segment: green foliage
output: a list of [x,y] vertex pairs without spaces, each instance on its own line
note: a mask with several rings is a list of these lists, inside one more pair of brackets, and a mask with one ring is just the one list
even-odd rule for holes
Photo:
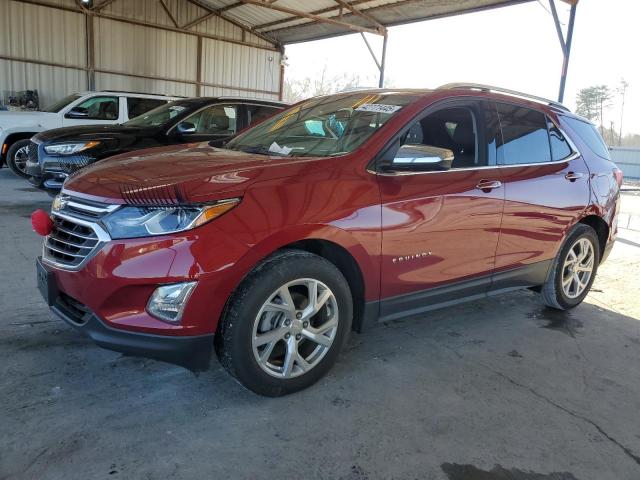
[[578,93],[576,100],[577,107],[576,112],[580,115],[592,121],[599,120],[601,125],[603,120],[603,112],[606,108],[610,107],[613,96],[611,89],[606,85],[597,85],[581,89]]

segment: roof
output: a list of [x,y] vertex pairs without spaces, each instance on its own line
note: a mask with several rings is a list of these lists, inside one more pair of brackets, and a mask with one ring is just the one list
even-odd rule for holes
[[287,44],[324,38],[357,32],[382,34],[386,33],[386,27],[437,18],[455,15],[528,2],[534,0],[239,0],[190,0],[236,23],[245,25],[251,31],[280,44]]
[[519,100],[547,106],[556,111],[565,114],[573,115],[568,108],[559,102],[538,96],[501,87],[474,83],[449,83],[438,87],[434,89],[414,88],[367,88],[348,90],[326,96],[355,94],[368,95],[397,94],[426,95],[444,91],[451,91],[457,94],[469,94],[473,95],[479,92],[495,94],[505,97],[509,97],[514,100]]

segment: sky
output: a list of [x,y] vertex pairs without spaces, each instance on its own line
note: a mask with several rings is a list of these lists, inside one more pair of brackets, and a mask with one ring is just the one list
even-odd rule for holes
[[[541,0],[524,4],[389,28],[386,75],[393,87],[431,88],[451,82],[471,82],[500,86],[557,100],[562,60],[562,53],[547,0]],[[640,133],[640,63],[637,50],[640,45],[640,0],[579,0],[564,103],[574,111],[577,90],[593,85],[604,84],[616,89],[623,77],[629,84],[624,106],[623,134]],[[331,39],[288,45],[285,51],[288,61],[284,77],[291,80],[320,77],[325,66],[327,77],[358,75],[363,86],[377,86],[377,69],[360,35],[352,34]],[[604,125],[608,127],[613,120],[616,130],[620,127],[620,98],[616,97],[612,106],[604,113]],[[558,11],[565,31],[569,16],[569,5],[557,0]],[[380,52],[382,42],[380,37],[366,34],[375,51]]]

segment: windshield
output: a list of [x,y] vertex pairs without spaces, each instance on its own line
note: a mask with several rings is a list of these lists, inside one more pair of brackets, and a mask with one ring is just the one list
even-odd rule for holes
[[356,92],[351,94],[343,94],[313,99],[291,108],[265,121],[229,142],[225,148],[267,155],[294,156],[329,156],[345,154],[354,150],[364,143],[396,113],[402,108],[412,102],[416,96],[394,93],[369,94]]
[[65,107],[74,101],[82,97],[82,95],[78,94],[72,94],[62,99],[43,109],[42,112],[57,113]]
[[175,101],[160,106],[149,111],[135,118],[124,123],[123,126],[138,127],[154,127],[163,125],[184,112],[193,103],[182,101]]

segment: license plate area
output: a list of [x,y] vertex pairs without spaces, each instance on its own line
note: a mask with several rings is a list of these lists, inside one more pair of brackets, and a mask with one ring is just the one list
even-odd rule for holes
[[36,259],[36,266],[37,286],[47,305],[51,306],[55,304],[58,296],[58,290],[54,273],[43,264],[41,258]]

